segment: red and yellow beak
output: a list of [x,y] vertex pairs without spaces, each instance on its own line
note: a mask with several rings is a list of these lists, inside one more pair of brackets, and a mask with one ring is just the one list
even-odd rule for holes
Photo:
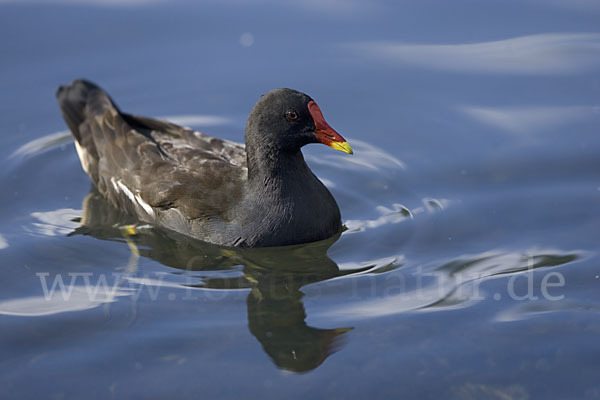
[[331,127],[329,125],[325,120],[319,107],[313,100],[308,103],[308,109],[313,119],[316,127],[315,134],[318,141],[337,150],[350,154],[353,154],[353,150],[345,139]]

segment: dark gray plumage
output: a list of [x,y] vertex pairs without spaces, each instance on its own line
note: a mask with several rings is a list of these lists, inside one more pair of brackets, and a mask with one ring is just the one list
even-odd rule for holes
[[276,89],[261,97],[249,116],[245,132],[246,148],[241,144],[208,136],[168,122],[122,113],[102,89],[85,80],[76,80],[70,85],[60,86],[57,96],[63,116],[73,135],[82,166],[98,189],[112,204],[145,221],[209,242],[229,246],[255,247],[288,245],[315,241],[328,238],[341,230],[340,212],[332,195],[310,170],[304,160],[300,148],[307,143],[322,142],[346,152],[352,152],[344,139],[326,124],[313,100],[305,94],[289,89]]

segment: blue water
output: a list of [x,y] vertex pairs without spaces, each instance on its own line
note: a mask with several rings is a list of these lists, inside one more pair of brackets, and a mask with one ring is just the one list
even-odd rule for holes
[[[74,1],[0,1],[0,260],[0,398],[313,398],[600,399],[600,266],[598,257],[600,232],[600,8],[594,1],[457,1],[387,2],[383,1],[213,2],[94,1],[89,3]],[[356,152],[352,157],[315,144],[303,149],[307,161],[336,197],[347,229],[338,239],[292,248],[236,251],[200,243],[146,226],[111,208],[96,194],[82,168],[53,96],[57,87],[80,76],[97,82],[128,112],[173,120],[215,136],[241,142],[246,116],[261,94],[280,86],[308,92],[319,104],[328,122],[350,142]],[[136,236],[122,226],[136,225]]]

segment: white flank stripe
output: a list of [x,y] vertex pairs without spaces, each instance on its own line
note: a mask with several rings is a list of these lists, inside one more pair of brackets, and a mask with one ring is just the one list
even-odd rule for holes
[[154,216],[154,212],[152,207],[147,203],[143,200],[139,194],[136,194],[135,198],[138,203],[146,212],[148,214],[152,216]]
[[126,187],[120,180],[116,182],[119,187],[126,195],[131,201],[131,202],[135,203],[135,197],[134,195],[128,187]]

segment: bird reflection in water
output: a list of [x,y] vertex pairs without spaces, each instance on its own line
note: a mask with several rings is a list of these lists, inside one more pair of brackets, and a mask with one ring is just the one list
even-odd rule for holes
[[[321,329],[309,326],[305,321],[306,314],[302,300],[303,294],[300,289],[306,285],[345,275],[361,272],[369,267],[341,271],[335,262],[326,255],[327,251],[340,235],[315,243],[274,248],[257,248],[251,249],[225,248],[192,239],[177,233],[156,228],[138,230],[127,239],[133,251],[173,268],[204,274],[199,282],[187,286],[221,290],[242,289],[251,289],[247,298],[248,328],[261,344],[264,350],[279,368],[296,372],[307,372],[319,366],[342,345],[344,334],[353,328]],[[105,240],[124,240],[122,226],[139,222],[113,207],[93,187],[83,202],[83,211],[79,227],[71,235],[79,234],[88,235]],[[242,266],[243,275],[228,276],[223,272]]]

